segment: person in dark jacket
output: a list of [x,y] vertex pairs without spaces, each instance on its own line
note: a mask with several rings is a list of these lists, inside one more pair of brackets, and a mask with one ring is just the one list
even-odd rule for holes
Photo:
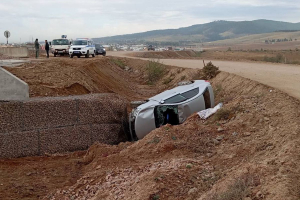
[[47,58],[49,58],[49,42],[48,44],[47,40],[45,40],[45,49],[47,54]]
[[34,44],[35,46],[36,54],[36,58],[40,57],[39,56],[39,51],[40,45],[38,41],[38,39],[36,39]]

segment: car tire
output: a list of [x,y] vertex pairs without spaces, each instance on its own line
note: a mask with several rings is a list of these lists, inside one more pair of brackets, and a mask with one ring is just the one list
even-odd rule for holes
[[70,58],[73,58],[73,56],[74,55],[70,54]]
[[191,81],[183,81],[181,82],[180,82],[176,85],[180,86],[192,84],[195,82]]
[[92,57],[95,57],[95,50],[93,55],[92,53]]
[[87,58],[89,58],[89,51],[86,52],[88,53],[84,56]]
[[106,53],[104,53],[103,56],[106,56]]
[[78,58],[80,58],[80,55],[77,55]]
[[54,52],[54,57],[56,57],[56,54]]

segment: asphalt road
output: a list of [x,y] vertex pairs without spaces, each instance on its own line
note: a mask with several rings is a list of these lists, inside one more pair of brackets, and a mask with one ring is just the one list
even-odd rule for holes
[[[220,70],[238,75],[264,84],[278,89],[300,100],[300,65],[275,64],[271,63],[244,62],[227,61],[213,60],[205,60],[205,62],[212,61],[214,65],[219,66]],[[167,65],[189,68],[203,68],[203,60],[179,59],[160,59],[161,62]],[[108,52],[108,55],[116,56],[121,57],[130,57],[126,56],[126,52]]]

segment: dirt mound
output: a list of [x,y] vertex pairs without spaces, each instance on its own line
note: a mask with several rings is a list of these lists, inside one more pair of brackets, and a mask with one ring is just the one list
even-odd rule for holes
[[93,93],[116,93],[130,100],[144,100],[164,90],[174,86],[183,79],[191,80],[197,71],[193,69],[184,69],[168,66],[164,66],[166,73],[153,83],[149,84],[148,75],[148,71],[149,61],[145,61],[141,60],[124,58],[104,57],[99,57],[87,59],[52,58],[41,62],[35,62],[27,63],[19,67],[7,68],[6,69],[29,84],[30,97],[60,96],[77,95]]
[[150,52],[137,52],[129,54],[130,56],[144,58],[162,59],[174,58],[179,59],[191,59],[195,58],[195,59],[199,57],[199,52],[191,51],[168,51],[156,52],[152,52],[148,51]]
[[142,140],[132,144],[128,143],[123,143],[117,146],[95,144],[80,161],[86,164],[83,170],[84,175],[73,185],[49,193],[44,199],[183,199],[211,199],[215,200],[242,199],[248,197],[252,199],[299,199],[299,168],[297,167],[300,163],[299,152],[300,133],[299,120],[299,111],[300,105],[298,101],[281,92],[246,79],[225,73],[220,73],[212,82],[217,97],[216,101],[225,103],[224,109],[227,109],[230,114],[227,120],[219,120],[213,117],[206,121],[200,120],[197,115],[190,117],[184,124],[177,126],[167,125],[153,131]]
[[143,99],[148,97],[157,93],[157,88],[146,84],[144,78],[143,70],[146,66],[147,61],[135,62],[125,59],[119,60],[126,66],[130,66],[128,71],[124,70],[113,61],[118,58],[110,58],[80,59],[67,59],[59,58],[57,59],[51,59],[40,62],[27,63],[19,67],[11,68],[5,68],[9,71],[29,84],[30,92],[30,97],[45,96],[60,96],[75,95],[93,93],[116,93],[128,98],[129,99]]

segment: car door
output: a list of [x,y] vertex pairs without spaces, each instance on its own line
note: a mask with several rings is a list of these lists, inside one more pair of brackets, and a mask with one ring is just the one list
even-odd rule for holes
[[205,103],[204,98],[202,94],[200,94],[199,87],[197,87],[182,93],[178,94],[177,94],[169,98],[164,100],[165,105],[166,104],[177,104],[178,106],[179,123],[183,123],[189,116],[196,112],[198,112],[205,109]]

